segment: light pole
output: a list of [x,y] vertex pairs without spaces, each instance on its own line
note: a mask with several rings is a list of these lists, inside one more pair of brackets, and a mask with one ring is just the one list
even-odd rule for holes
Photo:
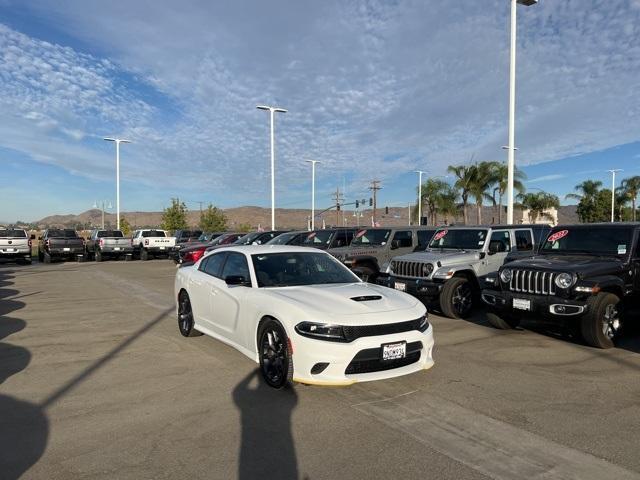
[[255,108],[262,110],[268,110],[270,113],[270,137],[271,159],[271,188],[272,230],[275,230],[275,147],[274,124],[274,116],[275,112],[287,113],[287,109],[262,105],[259,105]]
[[510,50],[510,64],[509,81],[510,85],[509,92],[509,124],[508,165],[507,202],[507,224],[513,224],[514,206],[514,180],[515,158],[515,91],[516,69],[516,29],[517,23],[516,19],[517,5],[531,6],[536,4],[538,0],[511,0],[511,27]]
[[419,174],[419,178],[418,199],[418,223],[419,227],[421,225],[422,205],[422,174],[427,172],[419,170],[414,172]]
[[108,205],[106,208],[111,209],[112,207],[111,203],[106,201],[107,200],[102,200],[100,203],[97,201],[94,202],[93,208],[96,209],[98,208],[98,205],[101,205],[102,221],[102,227],[100,227],[104,230],[105,228],[105,204],[108,203]]
[[115,142],[116,146],[116,211],[117,229],[120,230],[120,143],[132,143],[131,141],[123,139],[117,138],[105,137],[104,140],[109,141]]
[[304,160],[312,164],[312,196],[311,219],[311,231],[315,230],[315,169],[316,163],[322,163],[316,160]]
[[624,171],[621,169],[610,169],[612,170],[608,170],[612,175],[612,187],[611,208],[611,221],[613,224],[615,217],[614,215],[615,211],[615,180],[616,172]]

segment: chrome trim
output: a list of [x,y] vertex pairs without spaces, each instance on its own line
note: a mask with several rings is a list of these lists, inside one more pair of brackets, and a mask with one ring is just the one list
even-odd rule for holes
[[[549,306],[549,312],[554,315],[565,316],[570,316],[579,315],[583,313],[588,308],[585,306],[580,305],[560,304],[553,304]],[[557,306],[578,308],[578,311],[574,313],[559,313],[555,311],[555,307],[557,307]]]
[[497,301],[495,296],[494,295],[486,294],[482,294],[482,296],[481,297],[484,302],[490,305],[495,305]]

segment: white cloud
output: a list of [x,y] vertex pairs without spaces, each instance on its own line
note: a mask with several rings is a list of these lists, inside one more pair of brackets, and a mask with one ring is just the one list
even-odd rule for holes
[[546,175],[534,178],[527,181],[524,183],[533,183],[540,182],[557,180],[561,179],[566,178],[567,175],[563,174],[548,174],[550,175]]
[[[276,120],[279,193],[295,196],[309,176],[305,158],[321,159],[320,178],[350,174],[354,183],[363,185],[373,176],[389,181],[426,163],[435,174],[474,155],[479,160],[504,158],[500,146],[506,143],[508,48],[508,2],[497,0],[461,4],[445,0],[426,2],[283,2],[238,1],[225,3],[115,2],[96,16],[94,2],[71,0],[54,4],[43,0],[29,3],[30,14],[79,39],[92,54],[30,38],[6,27],[0,28],[0,87],[4,90],[0,105],[32,125],[16,147],[41,159],[48,143],[53,146],[47,160],[79,173],[101,175],[99,165],[112,154],[110,148],[88,140],[106,134],[124,134],[137,141],[126,150],[128,176],[145,183],[165,186],[186,185],[221,192],[233,201],[267,194],[268,158],[268,116],[254,108],[257,103],[274,103],[290,109]],[[603,0],[568,0],[519,9],[517,159],[522,164],[538,163],[640,140],[636,123],[640,112],[640,52],[637,2],[612,4]],[[82,147],[72,156],[66,155],[69,143]]]

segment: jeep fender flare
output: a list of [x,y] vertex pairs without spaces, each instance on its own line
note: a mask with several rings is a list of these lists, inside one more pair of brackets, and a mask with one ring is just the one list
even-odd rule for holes
[[624,281],[619,277],[612,275],[603,275],[601,276],[593,277],[585,279],[586,280],[593,283],[598,285],[601,289],[601,291],[606,292],[612,293],[618,295],[621,299],[624,297],[625,287]]

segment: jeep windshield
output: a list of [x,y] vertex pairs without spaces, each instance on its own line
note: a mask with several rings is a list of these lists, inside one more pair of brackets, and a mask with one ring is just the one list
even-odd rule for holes
[[488,231],[477,229],[441,229],[436,232],[429,245],[429,248],[438,249],[473,250],[480,250],[484,246]]
[[370,229],[366,230],[359,230],[355,235],[351,243],[351,246],[358,246],[385,245],[389,238],[391,231],[390,229]]
[[309,233],[302,244],[302,246],[310,246],[322,249],[327,249],[335,232],[333,231],[315,231]]
[[550,233],[540,251],[543,254],[583,254],[592,255],[623,256],[631,252],[633,229],[616,227],[592,227],[586,228],[556,228]]

